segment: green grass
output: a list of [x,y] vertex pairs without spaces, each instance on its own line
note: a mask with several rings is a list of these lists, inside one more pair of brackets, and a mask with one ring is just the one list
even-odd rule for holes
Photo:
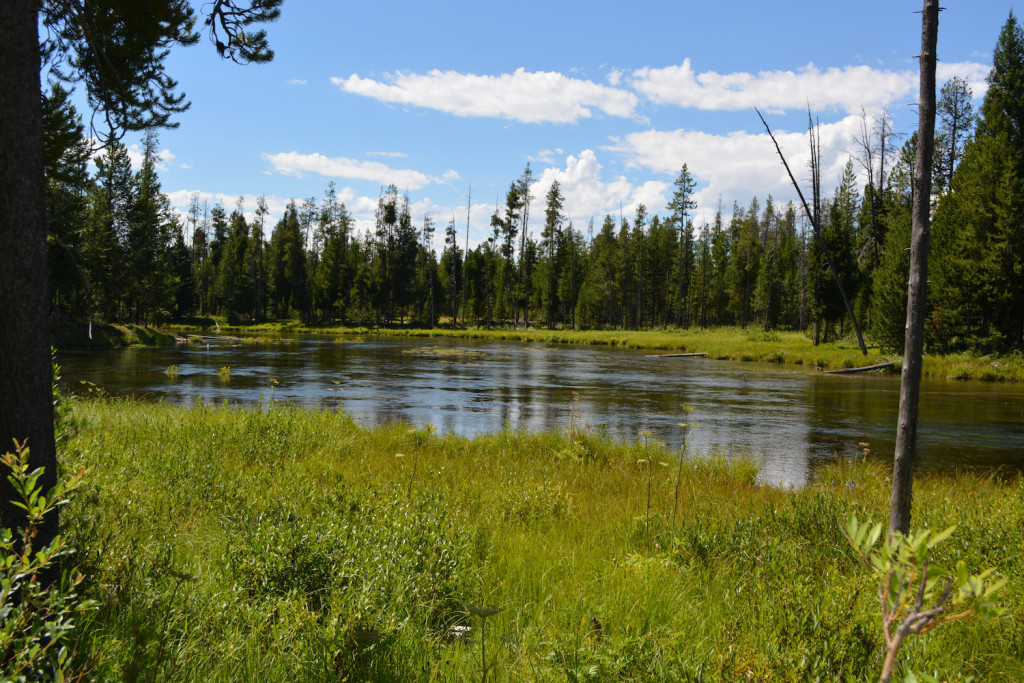
[[[65,445],[64,468],[89,467],[86,490],[62,514],[92,596],[103,605],[85,625],[76,655],[97,680],[479,681],[481,645],[461,642],[452,627],[477,627],[471,604],[504,608],[487,622],[487,657],[493,681],[674,680],[863,680],[877,677],[883,653],[875,587],[839,532],[848,513],[883,521],[888,505],[887,471],[866,461],[843,461],[819,470],[816,483],[796,492],[755,486],[756,465],[714,457],[685,465],[675,526],[670,528],[676,468],[655,467],[648,528],[646,456],[672,464],[674,453],[610,441],[589,433],[501,433],[469,440],[399,423],[368,430],[341,412],[298,409],[275,404],[249,410],[203,405],[192,409],[125,401],[80,401],[74,409],[82,430]],[[965,475],[919,479],[915,489],[914,526],[960,527],[935,561],[965,560],[976,569],[993,566],[1011,580],[1003,598],[1009,615],[989,625],[969,622],[946,626],[907,647],[903,659],[918,671],[937,671],[949,681],[971,675],[986,681],[1023,680],[1024,481]]]

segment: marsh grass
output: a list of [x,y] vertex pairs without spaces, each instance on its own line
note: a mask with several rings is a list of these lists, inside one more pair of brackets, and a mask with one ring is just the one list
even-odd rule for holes
[[[205,405],[187,408],[114,400],[82,400],[75,408],[82,429],[65,445],[64,468],[89,467],[86,489],[63,515],[89,595],[102,605],[86,624],[77,652],[89,652],[96,680],[282,680],[463,681],[480,679],[482,665],[491,681],[672,680],[861,680],[877,677],[884,652],[873,579],[858,563],[840,528],[848,514],[884,519],[889,492],[886,469],[866,460],[841,460],[818,469],[816,482],[797,492],[756,486],[756,463],[717,457],[686,459],[682,468],[638,465],[638,460],[675,463],[676,454],[653,442],[628,445],[577,428],[568,433],[503,432],[469,439],[399,423],[367,429],[340,411],[305,410],[274,404],[253,411]],[[923,477],[915,483],[915,526],[959,529],[937,552],[936,562],[996,568],[1010,580],[1003,596],[1010,615],[987,625],[966,623],[929,635],[905,653],[904,665],[917,671],[937,671],[948,679],[1024,680],[1022,610],[1024,606],[1024,481],[966,473],[950,477]],[[471,605],[501,605],[487,620],[487,653],[448,634],[479,625]]]

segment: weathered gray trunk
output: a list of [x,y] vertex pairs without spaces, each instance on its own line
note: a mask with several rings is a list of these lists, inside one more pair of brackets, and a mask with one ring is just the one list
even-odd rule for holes
[[938,0],[924,0],[922,19],[922,44],[920,60],[919,128],[915,168],[910,271],[908,289],[907,317],[895,453],[889,530],[907,534],[910,524],[912,500],[913,469],[916,447],[918,411],[924,340],[924,322],[926,309],[928,256],[930,239],[929,221],[931,176],[934,136],[936,51],[939,7]]
[[[14,438],[30,447],[32,467],[45,467],[45,473],[39,482],[46,490],[56,483],[56,463],[51,386],[52,374],[46,318],[47,282],[45,213],[37,1],[30,0],[5,0],[0,3],[0,90],[4,101],[0,109],[0,252],[4,261],[0,269],[0,452],[12,451]],[[4,473],[0,478],[0,524],[13,529],[24,524],[24,512],[10,503],[13,491]],[[56,534],[57,517],[55,512],[40,530],[35,542],[38,547],[49,543]]]

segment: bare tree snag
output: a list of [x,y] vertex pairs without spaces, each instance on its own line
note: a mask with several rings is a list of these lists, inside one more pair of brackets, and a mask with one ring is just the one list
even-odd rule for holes
[[913,469],[916,449],[918,410],[924,339],[924,323],[927,292],[927,270],[930,239],[929,219],[936,97],[935,92],[936,51],[939,7],[938,0],[924,0],[922,15],[922,44],[920,60],[919,128],[914,181],[911,252],[904,354],[894,464],[889,530],[908,534],[911,516]]
[[812,226],[813,234],[822,251],[841,296],[855,332],[861,352],[866,356],[867,352],[863,337],[848,296],[836,269],[826,244],[821,236],[818,218],[819,174],[819,166],[815,150],[816,142],[812,126],[810,131],[812,151],[812,180],[815,190],[815,211],[811,211],[802,192],[791,171],[778,143],[766,121],[760,111],[754,108],[773,142],[792,183],[798,194],[805,212]]

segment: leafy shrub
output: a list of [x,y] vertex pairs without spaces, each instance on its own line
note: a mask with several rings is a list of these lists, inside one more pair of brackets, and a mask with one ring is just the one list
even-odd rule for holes
[[37,483],[43,472],[42,467],[29,471],[29,450],[17,444],[15,452],[0,456],[0,463],[10,471],[9,479],[18,495],[15,505],[26,511],[26,527],[15,533],[7,528],[0,530],[0,670],[5,681],[65,680],[73,667],[67,644],[76,625],[76,618],[93,607],[92,603],[78,597],[77,588],[84,577],[75,571],[64,573],[56,584],[44,585],[45,577],[53,574],[60,559],[71,552],[64,538],[59,536],[40,550],[32,545],[39,526],[47,515],[54,514],[58,506],[63,505],[82,479],[80,474],[44,493]]

